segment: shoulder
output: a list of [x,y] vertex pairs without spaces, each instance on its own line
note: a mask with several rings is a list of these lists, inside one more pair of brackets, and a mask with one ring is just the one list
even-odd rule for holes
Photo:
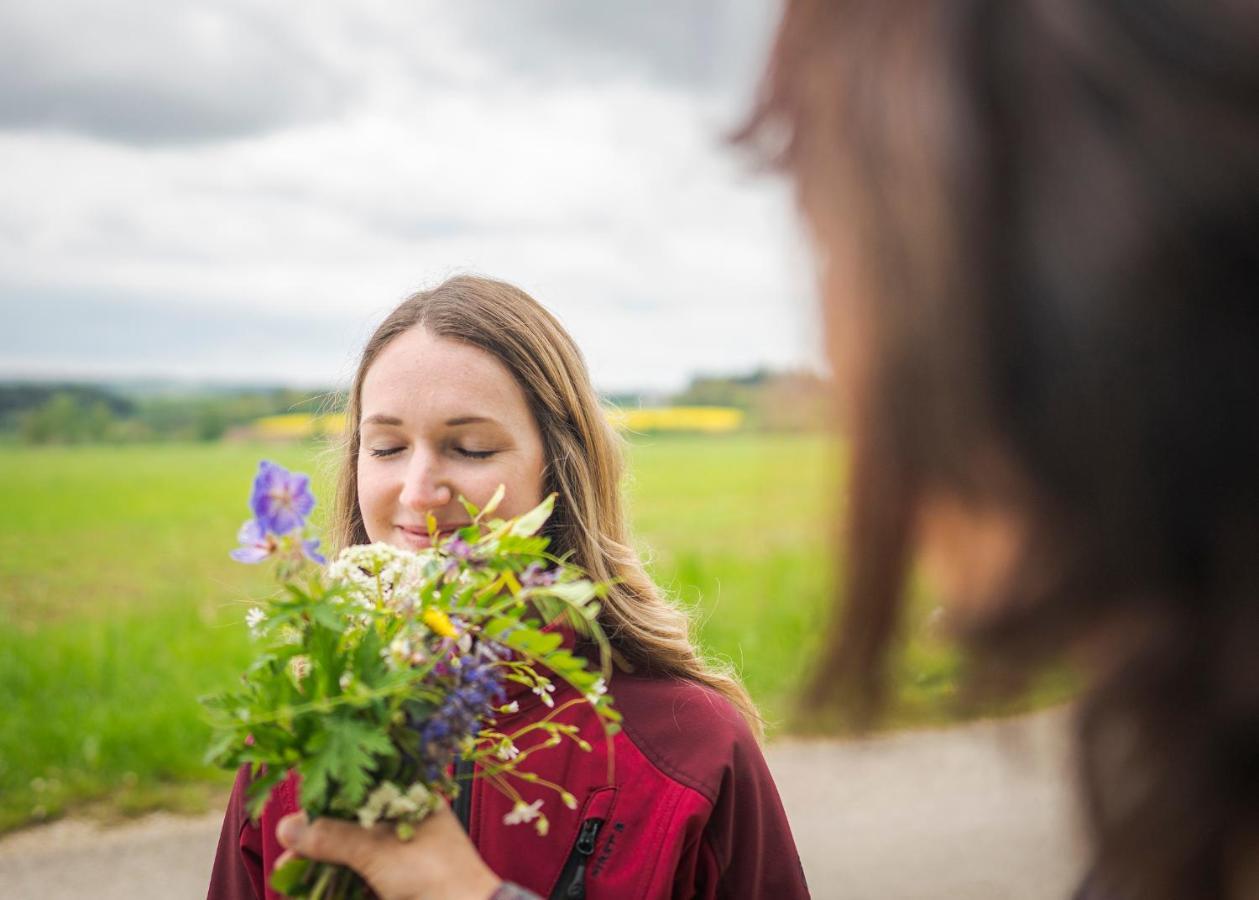
[[764,766],[761,750],[750,727],[738,709],[720,693],[706,686],[683,679],[646,677],[617,673],[611,687],[615,705],[623,717],[622,727],[625,735],[651,763],[671,778],[701,793],[715,804],[734,771],[750,768],[759,770]]
[[691,836],[681,844],[691,848],[676,866],[676,875],[691,893],[729,897],[808,897],[808,891],[785,811],[758,741],[738,709],[722,695],[706,686],[678,679],[644,678],[617,674],[610,687],[623,719],[623,734],[665,777],[705,798],[702,806],[678,806]]

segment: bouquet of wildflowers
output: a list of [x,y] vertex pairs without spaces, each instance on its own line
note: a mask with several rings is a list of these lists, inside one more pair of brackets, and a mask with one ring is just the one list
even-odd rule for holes
[[[306,520],[315,504],[306,478],[264,461],[255,480],[251,504],[254,515],[242,528],[233,558],[245,562],[277,561],[282,590],[245,617],[260,649],[236,690],[206,699],[219,735],[206,758],[229,769],[249,763],[253,777],[246,797],[251,816],[259,816],[272,789],[294,769],[301,777],[300,804],[308,815],[356,819],[365,827],[387,822],[404,840],[435,806],[467,789],[453,774],[457,758],[476,765],[476,774],[516,801],[506,824],[529,822],[544,835],[549,822],[537,802],[527,805],[513,787],[514,779],[553,788],[559,801],[573,808],[576,801],[561,785],[546,783],[528,771],[528,756],[569,740],[589,750],[574,726],[559,721],[552,695],[557,677],[577,688],[577,703],[590,703],[611,735],[619,719],[606,692],[607,644],[597,626],[598,599],[606,588],[547,551],[548,539],[538,534],[551,512],[554,496],[515,520],[492,519],[503,488],[481,509],[465,503],[471,524],[442,539],[429,516],[431,548],[414,552],[379,543],[347,548],[327,567]],[[275,872],[271,885],[291,897],[336,898],[366,896],[367,886],[348,868],[296,860]],[[496,728],[496,715],[516,711],[504,702],[506,682],[526,684],[551,707],[546,715],[509,734]],[[603,650],[599,669],[562,646],[562,634],[547,627],[561,620],[595,641]],[[515,744],[524,731],[546,735],[522,752]]]

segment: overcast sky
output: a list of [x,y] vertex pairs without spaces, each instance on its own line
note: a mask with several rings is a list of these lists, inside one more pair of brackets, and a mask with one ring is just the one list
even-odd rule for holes
[[167,376],[322,385],[344,382],[370,329],[405,295],[457,272],[474,271],[515,281],[559,315],[585,352],[598,386],[608,391],[675,388],[693,373],[807,364],[816,358],[809,274],[785,187],[722,144],[752,92],[777,6],[769,0],[550,0],[405,0],[326,5],[303,2],[185,2],[6,0],[0,14],[0,376],[91,377]]

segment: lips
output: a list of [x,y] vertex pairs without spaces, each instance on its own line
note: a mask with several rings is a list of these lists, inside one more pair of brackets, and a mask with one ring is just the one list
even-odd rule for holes
[[[431,546],[427,525],[395,525],[395,529],[405,544],[415,549],[423,549]],[[455,523],[444,525],[439,525],[437,531],[439,536],[444,538],[461,528],[466,527],[467,523]]]

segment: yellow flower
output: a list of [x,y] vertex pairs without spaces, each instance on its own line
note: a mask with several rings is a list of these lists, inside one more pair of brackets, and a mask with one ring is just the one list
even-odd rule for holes
[[443,611],[433,608],[428,608],[421,615],[422,620],[434,633],[446,638],[457,638],[458,634],[449,618]]

